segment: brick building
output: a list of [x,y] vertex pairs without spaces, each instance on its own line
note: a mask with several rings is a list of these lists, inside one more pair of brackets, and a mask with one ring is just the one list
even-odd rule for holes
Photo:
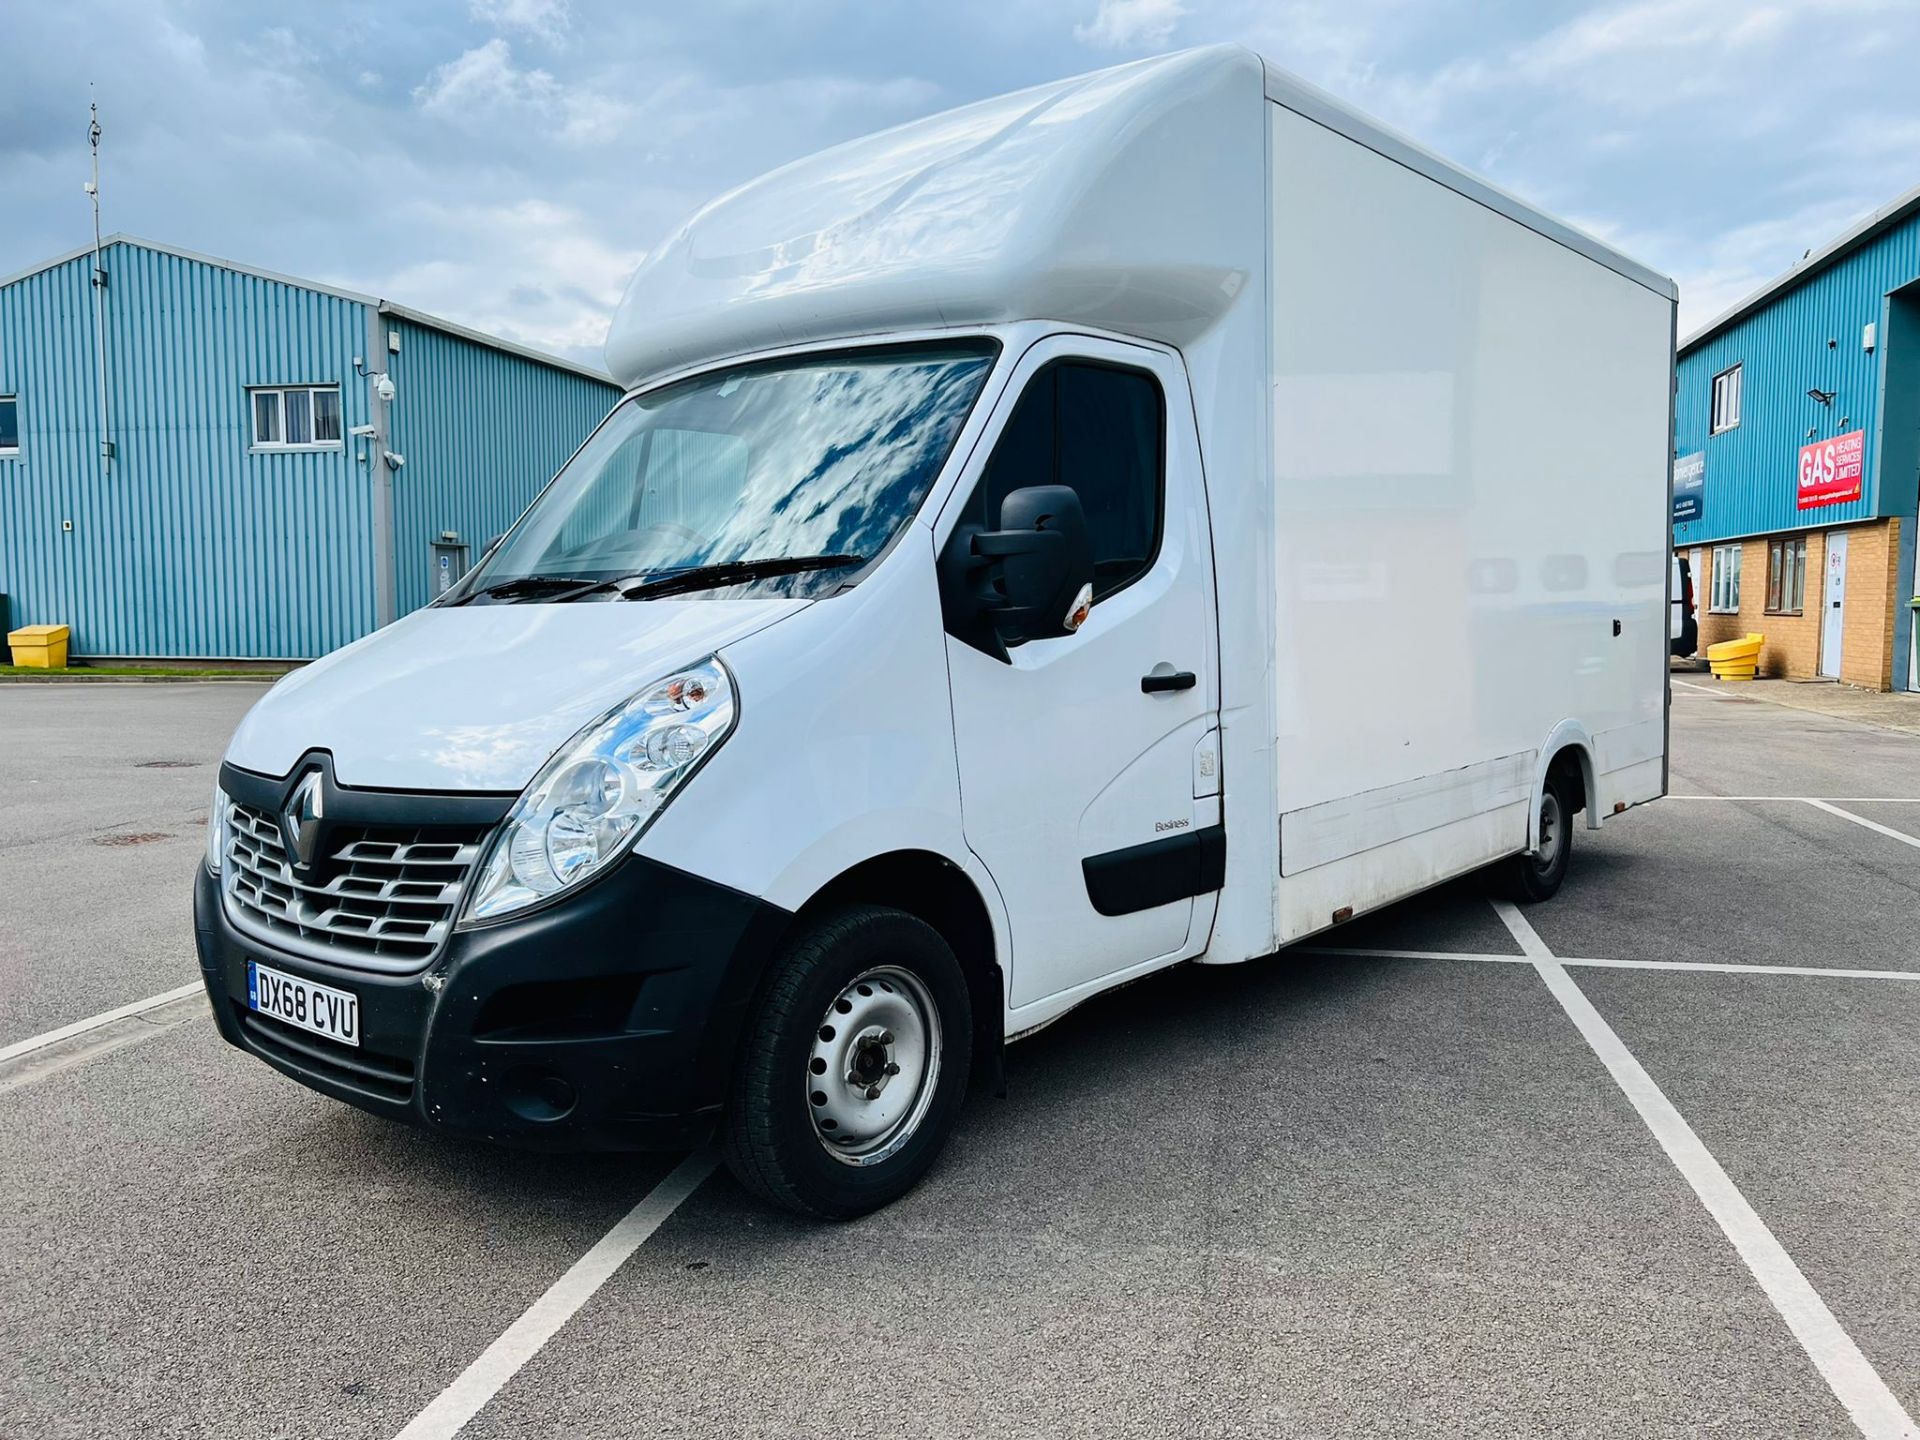
[[1920,690],[1920,607],[1914,574],[1916,509],[1920,504],[1920,188],[1840,236],[1680,344],[1676,393],[1674,531],[1675,550],[1692,561],[1701,646],[1755,632],[1765,634],[1759,673],[1792,678],[1828,677],[1868,688]]

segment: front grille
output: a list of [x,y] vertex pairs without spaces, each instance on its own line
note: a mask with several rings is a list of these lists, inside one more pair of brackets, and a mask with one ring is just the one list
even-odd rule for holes
[[327,838],[328,852],[309,874],[297,877],[289,864],[280,825],[271,813],[234,801],[229,810],[230,832],[223,887],[233,923],[265,941],[310,957],[389,973],[417,969],[435,956],[453,925],[487,832],[484,827],[335,827]]
[[243,1010],[237,1016],[244,1036],[253,1049],[301,1073],[396,1104],[405,1104],[411,1099],[415,1072],[411,1060],[339,1047],[268,1018]]

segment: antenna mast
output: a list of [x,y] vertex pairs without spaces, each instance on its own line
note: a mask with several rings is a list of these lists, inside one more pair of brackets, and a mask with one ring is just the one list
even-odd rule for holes
[[102,264],[99,187],[99,150],[102,131],[98,119],[97,101],[93,99],[93,85],[90,81],[90,119],[88,136],[91,155],[91,177],[84,188],[92,204],[94,237],[92,282],[95,297],[97,356],[102,472],[109,472],[114,454],[114,446],[110,436],[107,340],[105,307],[108,276]]

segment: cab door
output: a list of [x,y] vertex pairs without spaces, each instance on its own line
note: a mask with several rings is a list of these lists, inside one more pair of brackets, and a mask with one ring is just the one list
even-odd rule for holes
[[1213,912],[1210,900],[1196,921],[1196,898],[1218,892],[1224,868],[1217,737],[1218,671],[1210,533],[1191,404],[1180,362],[1165,351],[1063,335],[1042,341],[1025,354],[938,528],[947,546],[968,543],[967,526],[998,527],[1000,501],[1013,490],[1042,484],[1069,484],[1080,497],[1095,555],[1094,603],[1086,621],[1073,634],[997,647],[965,639],[971,628],[950,618],[946,639],[965,837],[999,887],[1010,923],[1010,1003],[1017,1008],[1200,949]]

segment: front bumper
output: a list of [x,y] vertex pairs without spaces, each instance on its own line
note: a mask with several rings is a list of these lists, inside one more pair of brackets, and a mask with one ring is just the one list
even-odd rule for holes
[[[387,1117],[537,1148],[624,1150],[694,1146],[711,1138],[754,990],[791,916],[779,908],[640,856],[631,857],[558,904],[529,915],[453,935],[425,971],[409,975],[384,975],[286,953],[232,926],[215,878],[200,866],[194,901],[197,953],[222,1037],[315,1090]],[[346,1047],[247,1009],[248,959],[354,994],[359,998],[361,1045]]]

